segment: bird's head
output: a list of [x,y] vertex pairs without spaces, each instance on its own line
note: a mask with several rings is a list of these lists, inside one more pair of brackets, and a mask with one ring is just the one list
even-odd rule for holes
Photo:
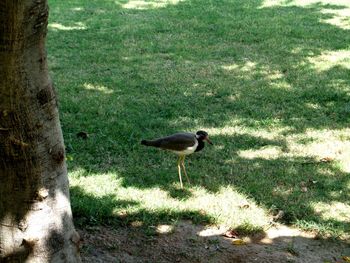
[[208,135],[208,133],[204,131],[200,130],[201,131],[197,131],[196,134],[196,138],[199,140],[206,141],[210,144],[213,145],[213,143],[209,140]]

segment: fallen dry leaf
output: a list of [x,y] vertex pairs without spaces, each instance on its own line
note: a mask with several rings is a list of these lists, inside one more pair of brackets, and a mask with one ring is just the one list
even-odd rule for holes
[[140,227],[144,224],[143,223],[142,221],[133,221],[132,223],[131,221],[131,226],[134,227]]
[[207,213],[204,209],[200,209],[199,211],[200,215],[204,215],[203,216],[207,215]]
[[325,158],[321,158],[320,161],[321,162],[326,162],[326,163],[334,161],[334,158],[330,157],[323,157]]
[[242,204],[244,205],[240,205],[239,208],[242,209],[246,209],[250,207],[250,205],[248,204]]
[[301,189],[302,192],[307,192],[308,190],[309,189],[305,186],[301,187]]
[[350,256],[343,256],[342,259],[346,262],[350,262]]
[[245,245],[246,243],[244,240],[240,239],[234,239],[233,241],[232,239],[232,244],[235,245]]

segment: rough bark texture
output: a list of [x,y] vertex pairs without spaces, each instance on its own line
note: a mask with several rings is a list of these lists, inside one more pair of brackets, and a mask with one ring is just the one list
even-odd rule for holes
[[48,17],[48,6],[46,0],[1,0],[0,5],[0,262],[80,262],[78,249],[79,237],[73,226],[69,197],[67,173],[65,161],[65,154],[57,107],[55,92],[48,74],[45,47],[45,41]]

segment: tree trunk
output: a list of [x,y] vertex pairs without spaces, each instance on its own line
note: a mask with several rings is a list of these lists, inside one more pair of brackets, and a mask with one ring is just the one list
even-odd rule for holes
[[63,139],[59,121],[55,92],[49,77],[46,58],[45,43],[47,29],[48,13],[47,0],[0,0],[0,7],[0,262],[80,262],[79,249],[79,236],[75,230],[72,220]]

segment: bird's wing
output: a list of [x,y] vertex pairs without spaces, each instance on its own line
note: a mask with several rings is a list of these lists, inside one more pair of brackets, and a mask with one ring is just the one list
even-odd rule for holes
[[159,147],[163,149],[171,150],[176,151],[181,151],[186,149],[195,145],[196,141],[195,134],[189,133],[179,133],[158,139],[159,141]]

